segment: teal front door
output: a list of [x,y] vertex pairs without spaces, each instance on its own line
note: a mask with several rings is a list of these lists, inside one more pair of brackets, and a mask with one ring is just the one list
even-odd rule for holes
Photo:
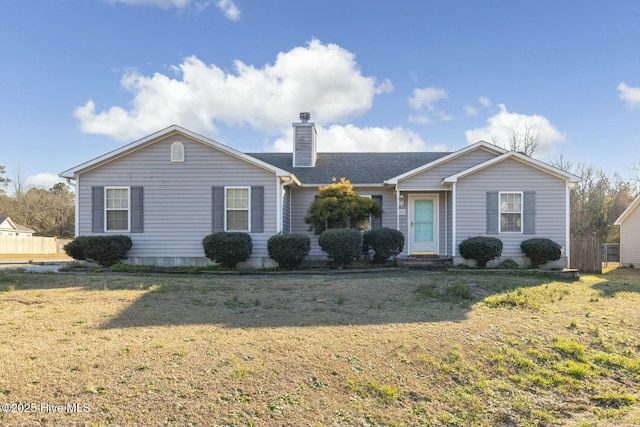
[[437,253],[437,245],[438,241],[437,230],[437,196],[415,196],[411,198],[411,217],[410,228],[411,244],[410,252],[415,254],[424,253]]

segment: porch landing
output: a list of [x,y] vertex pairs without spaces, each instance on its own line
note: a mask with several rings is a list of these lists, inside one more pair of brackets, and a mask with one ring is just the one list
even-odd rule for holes
[[399,257],[397,260],[398,264],[404,264],[408,269],[429,270],[443,270],[453,265],[453,259],[449,256],[443,256],[435,254],[412,254],[406,257]]

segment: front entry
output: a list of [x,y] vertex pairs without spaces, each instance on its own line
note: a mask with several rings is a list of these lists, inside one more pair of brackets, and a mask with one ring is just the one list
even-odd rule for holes
[[438,250],[438,199],[436,195],[431,196],[410,196],[410,226],[409,230],[410,242],[410,253],[415,254],[436,254]]

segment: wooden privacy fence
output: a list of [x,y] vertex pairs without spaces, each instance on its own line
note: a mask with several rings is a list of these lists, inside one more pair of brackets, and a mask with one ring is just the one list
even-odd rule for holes
[[572,237],[570,242],[571,246],[571,253],[570,266],[577,269],[581,272],[590,273],[602,273],[602,244],[600,239],[593,237]]
[[0,254],[54,254],[59,253],[59,246],[58,238],[54,237],[38,237],[16,236],[0,236]]

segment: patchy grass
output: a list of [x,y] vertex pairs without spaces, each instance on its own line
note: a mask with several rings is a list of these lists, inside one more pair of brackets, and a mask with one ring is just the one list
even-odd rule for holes
[[[7,362],[0,381],[3,402],[36,403],[38,412],[0,413],[0,425],[212,425],[447,425],[451,426],[640,425],[640,349],[640,272],[620,268],[600,276],[588,276],[571,283],[537,275],[493,275],[489,273],[401,273],[355,276],[244,276],[220,277],[185,275],[57,274],[0,273],[0,357]],[[63,413],[40,411],[40,403],[65,407]]]

